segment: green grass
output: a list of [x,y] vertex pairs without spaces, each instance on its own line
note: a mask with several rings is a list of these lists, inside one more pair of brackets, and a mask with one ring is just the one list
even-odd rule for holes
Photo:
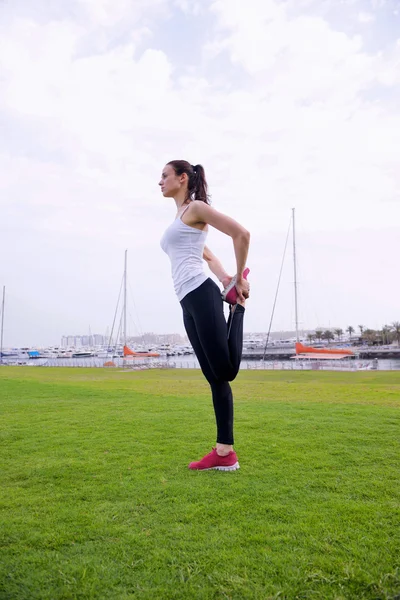
[[400,461],[399,442],[400,372],[339,373],[242,371],[233,386],[235,395],[236,443],[241,469],[233,473],[188,471],[187,464],[210,450],[216,434],[209,390],[199,371],[186,370],[122,372],[97,369],[7,368],[0,368],[1,451],[0,498],[0,598],[13,600],[112,599],[324,599],[388,599],[400,594]]

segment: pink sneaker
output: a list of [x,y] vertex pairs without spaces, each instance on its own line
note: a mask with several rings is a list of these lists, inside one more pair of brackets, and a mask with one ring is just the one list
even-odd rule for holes
[[[230,304],[236,304],[238,295],[235,287],[237,276],[235,275],[231,280],[229,284],[224,289],[221,294],[223,300]],[[247,267],[243,273],[243,278],[247,280],[247,277],[250,271]]]
[[211,452],[202,458],[200,461],[192,462],[189,465],[189,469],[194,470],[209,470],[232,471],[239,469],[239,465],[236,453],[233,451],[229,452],[229,454],[225,456],[219,456],[217,453],[216,448],[213,448]]

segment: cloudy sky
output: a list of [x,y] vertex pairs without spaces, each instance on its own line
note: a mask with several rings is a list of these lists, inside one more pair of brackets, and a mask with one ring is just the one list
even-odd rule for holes
[[[399,319],[400,191],[400,10],[398,0],[72,0],[66,3],[47,0],[2,0],[0,8],[0,286],[6,285],[5,346],[58,344],[62,334],[104,333],[111,327],[123,272],[124,249],[128,249],[129,302],[128,311],[129,334],[147,331],[183,333],[180,307],[173,290],[168,259],[161,250],[158,241],[175,214],[174,201],[162,197],[157,184],[165,162],[179,157],[205,166],[214,208],[237,218],[252,233],[249,261],[253,294],[248,304],[245,330],[254,332],[268,329],[292,206],[296,208],[300,324],[302,328],[364,326],[376,328]],[[294,329],[293,271],[289,246],[272,329]],[[208,245],[233,274],[235,267],[231,241],[220,232],[210,231]]]

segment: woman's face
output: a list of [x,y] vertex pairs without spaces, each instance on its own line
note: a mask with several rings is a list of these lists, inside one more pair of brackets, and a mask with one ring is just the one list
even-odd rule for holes
[[159,184],[164,197],[174,197],[177,193],[182,187],[187,178],[186,174],[178,176],[175,172],[174,168],[170,165],[166,165],[163,170]]

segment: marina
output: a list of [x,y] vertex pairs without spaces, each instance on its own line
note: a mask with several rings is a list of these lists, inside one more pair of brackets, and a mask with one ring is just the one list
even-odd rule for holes
[[[126,358],[123,354],[123,347],[118,345],[116,349],[98,348],[87,348],[78,350],[73,348],[64,349],[56,347],[38,348],[4,349],[0,361],[0,365],[9,366],[55,367],[115,368],[130,370],[137,370],[163,368],[201,368],[190,345],[163,345],[148,347],[140,346],[135,348],[138,352],[137,356]],[[256,345],[245,340],[241,366],[242,369],[294,370],[341,370],[345,371],[373,369],[382,370],[400,370],[400,350],[398,346],[386,347],[352,347],[355,356],[342,360],[336,360],[300,359],[296,357],[294,345],[273,346],[265,350],[263,340]],[[141,357],[140,353],[150,351],[160,355],[156,357]]]

